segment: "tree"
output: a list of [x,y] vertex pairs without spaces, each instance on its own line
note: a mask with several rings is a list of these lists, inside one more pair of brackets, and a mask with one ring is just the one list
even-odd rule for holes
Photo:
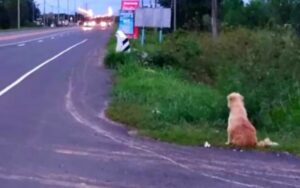
[[5,8],[3,4],[0,4],[0,28],[5,29],[9,28],[10,26],[10,21],[7,10]]
[[236,26],[245,24],[247,21],[247,19],[245,13],[245,9],[244,5],[243,0],[224,0],[222,3],[222,14],[223,22],[228,25],[232,26]]
[[[252,0],[245,5],[244,0],[218,0],[218,6],[220,7],[218,10],[220,16],[218,18],[223,24],[231,26],[243,26],[251,28],[270,26],[284,26],[285,24],[289,24],[298,29],[300,34],[300,0]],[[211,3],[215,0],[177,0],[177,25],[179,27],[191,30],[202,30],[213,29],[208,26],[208,20],[210,20],[212,15],[211,8]],[[159,0],[159,3],[163,6],[168,7],[172,7],[172,3],[175,0]]]
[[[211,0],[177,0],[177,26],[181,28],[196,30],[205,29],[205,25],[203,22],[203,16],[207,15],[211,15]],[[164,6],[165,7],[171,7],[172,5],[173,0],[159,0],[160,5]]]
[[290,15],[292,10],[292,8],[295,4],[296,1],[293,2],[289,0],[269,0],[268,2],[268,6],[270,13],[270,20],[273,24],[277,24],[282,25],[288,23],[290,19]]
[[[5,21],[5,24],[9,23],[10,27],[16,27],[17,25],[17,0],[2,0],[0,4],[1,5],[2,3],[2,7],[0,10],[0,15],[4,15],[2,16],[4,17],[0,16],[0,19]],[[39,15],[39,11],[34,2],[34,0],[20,0],[21,18],[21,25],[26,25],[31,22],[33,21],[33,15],[37,16]]]
[[212,22],[212,30],[213,38],[216,40],[218,36],[218,11],[217,0],[212,0],[212,5],[211,7],[212,11],[211,15],[212,19],[211,18]]
[[291,16],[290,20],[291,24],[295,27],[293,28],[296,28],[298,35],[300,35],[300,10],[299,12],[300,8],[300,3],[299,3],[295,5],[294,5],[290,16]]
[[245,25],[251,28],[256,27],[262,27],[266,26],[269,21],[269,17],[268,13],[267,4],[264,2],[260,0],[252,0],[249,5],[248,4],[245,8],[245,13],[246,21]]

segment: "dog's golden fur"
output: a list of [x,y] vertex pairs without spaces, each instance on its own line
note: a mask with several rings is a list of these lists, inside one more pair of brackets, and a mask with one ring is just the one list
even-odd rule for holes
[[228,139],[226,144],[231,144],[235,146],[244,147],[253,147],[257,146],[261,147],[272,146],[278,145],[279,144],[273,142],[269,139],[268,138],[258,143],[257,141],[256,130],[255,128],[249,120],[247,116],[247,112],[244,105],[244,97],[238,93],[232,93],[227,96],[228,106],[229,110],[230,108],[230,115],[229,115],[227,132],[228,134]]

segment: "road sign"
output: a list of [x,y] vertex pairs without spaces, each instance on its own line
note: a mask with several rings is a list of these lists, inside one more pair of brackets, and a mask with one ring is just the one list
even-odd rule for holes
[[[134,25],[134,11],[139,8],[140,4],[140,1],[138,0],[122,0],[121,3],[121,12],[126,11],[133,11],[133,24],[132,26],[130,21],[130,27],[132,27],[132,29],[126,28],[124,28],[128,30],[126,31],[122,31],[129,37],[127,38],[132,38],[137,39],[139,34],[139,30],[137,26],[136,28]],[[131,34],[126,33],[130,30],[130,31],[133,30],[133,33]],[[120,16],[120,21],[121,19],[121,14]],[[129,16],[124,16],[127,17]],[[122,27],[124,27],[123,25]],[[121,29],[120,27],[119,29]]]
[[133,11],[121,11],[119,15],[119,30],[123,31],[126,35],[130,35],[130,36],[134,35],[134,15]]
[[124,10],[137,10],[135,9],[139,8],[139,0],[122,0],[122,4],[121,9]]

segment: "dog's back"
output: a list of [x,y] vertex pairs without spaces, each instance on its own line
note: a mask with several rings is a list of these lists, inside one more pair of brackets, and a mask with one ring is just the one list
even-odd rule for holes
[[230,130],[231,137],[231,144],[242,147],[255,147],[257,143],[256,132],[256,131],[253,125],[247,119],[240,117],[242,118],[235,119],[230,126],[232,126]]
[[230,115],[228,121],[228,133],[230,138],[229,139],[230,144],[231,144],[242,147],[252,147],[256,146],[257,143],[256,130],[255,128],[248,119],[246,110],[244,106],[243,99],[243,98],[239,93],[234,93],[228,96],[228,105],[230,109]]

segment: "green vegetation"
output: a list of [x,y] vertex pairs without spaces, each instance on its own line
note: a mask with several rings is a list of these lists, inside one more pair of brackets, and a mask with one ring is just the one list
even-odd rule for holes
[[[270,31],[266,30],[255,31],[247,29],[238,28],[233,30],[229,29],[223,31],[217,41],[213,41],[209,33],[194,33],[181,31],[168,35],[164,43],[160,45],[148,38],[148,44],[144,49],[134,42],[134,45],[138,50],[130,54],[118,54],[111,52],[106,56],[106,63],[116,70],[116,83],[113,92],[113,100],[107,113],[110,118],[136,128],[143,134],[161,140],[183,144],[202,145],[206,141],[216,146],[224,146],[226,139],[226,130],[228,114],[226,103],[226,95],[233,91],[237,91],[244,95],[249,117],[258,130],[258,138],[262,139],[268,136],[281,144],[278,150],[284,150],[300,154],[300,141],[297,137],[300,132],[300,87],[299,83],[300,67],[300,42],[292,30],[287,28]],[[143,51],[147,51],[148,55],[146,58]]]
[[[17,26],[17,0],[0,0],[0,29],[16,28]],[[22,27],[23,26],[30,27],[35,26],[33,23],[33,19],[36,19],[39,15],[40,17],[40,11],[37,7],[37,6],[33,0],[20,0],[21,20],[20,19]]]
[[[217,91],[203,84],[190,83],[182,78],[181,74],[175,70],[171,69],[163,69],[139,65],[129,61],[128,64],[118,66],[117,84],[113,92],[114,100],[107,114],[112,118],[140,129],[144,133],[163,140],[174,141],[185,144],[197,144],[209,139],[209,135],[214,135],[219,133],[218,126],[214,120],[213,114],[219,114],[217,106],[221,98]],[[215,123],[211,125],[209,130],[208,121],[214,121]],[[201,129],[206,126],[209,133]],[[202,131],[202,138],[199,137]]]
[[[300,11],[299,13],[300,4],[300,0],[248,0],[247,3],[243,0],[217,0],[219,9],[219,17],[221,26],[228,26],[233,27],[242,26],[250,28],[265,28],[263,27],[271,28],[288,24],[292,26],[299,31]],[[181,28],[192,30],[211,30],[210,20],[211,12],[211,6],[212,0],[195,0],[181,1],[177,0],[178,11],[177,9],[177,25]],[[160,4],[166,7],[171,7],[173,2],[172,0],[159,0]]]

